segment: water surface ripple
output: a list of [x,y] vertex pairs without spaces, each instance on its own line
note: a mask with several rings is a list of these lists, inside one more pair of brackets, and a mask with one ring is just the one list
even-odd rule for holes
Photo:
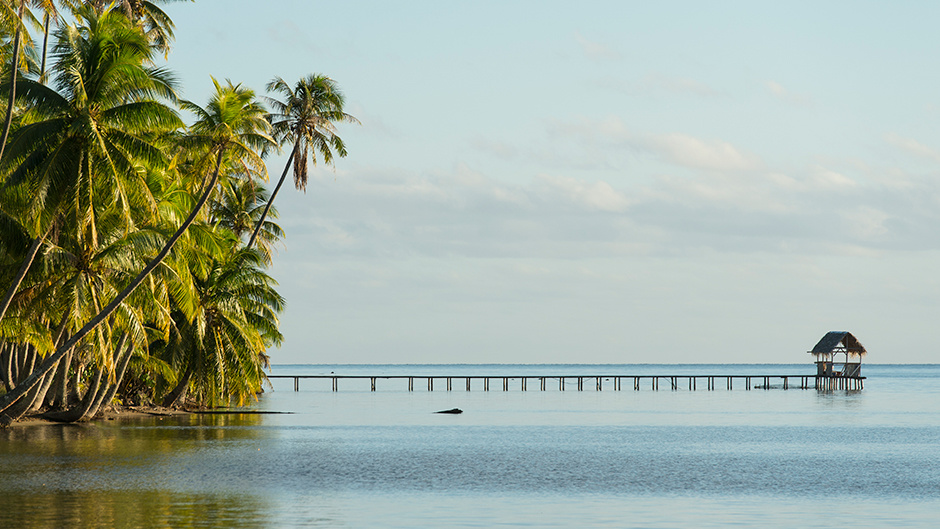
[[[820,393],[814,390],[687,390],[651,389],[612,391],[557,389],[557,382],[542,393],[531,381],[525,393],[516,379],[507,392],[495,382],[488,392],[454,383],[454,391],[407,388],[390,380],[374,394],[365,383],[348,382],[336,393],[328,381],[303,381],[298,393],[290,380],[278,380],[255,407],[294,413],[287,415],[212,415],[118,420],[79,425],[16,427],[0,432],[0,527],[116,526],[127,527],[612,527],[838,526],[849,520],[856,527],[933,527],[940,503],[940,417],[935,409],[940,395],[940,366],[867,366],[865,391]],[[687,373],[808,371],[803,366],[275,366],[275,373],[363,373],[466,374],[631,373]],[[461,407],[463,415],[436,415],[434,410]]]

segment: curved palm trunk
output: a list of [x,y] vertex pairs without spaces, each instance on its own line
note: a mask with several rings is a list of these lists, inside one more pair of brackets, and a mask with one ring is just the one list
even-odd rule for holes
[[45,73],[46,67],[47,51],[49,34],[50,26],[50,14],[46,11],[44,18],[43,26],[44,30],[44,35],[43,39],[41,63],[40,72],[40,80],[43,80]]
[[44,414],[43,417],[47,419],[62,422],[76,422],[85,417],[97,399],[101,389],[101,384],[105,369],[103,366],[98,369],[94,379],[88,388],[80,404],[74,408],[59,412],[52,412]]
[[31,373],[35,365],[37,355],[32,345],[28,344],[24,344],[23,353],[21,357],[21,363],[18,372],[18,377],[25,377],[27,373]]
[[2,160],[3,153],[7,142],[12,121],[13,111],[15,100],[19,55],[22,37],[21,32],[21,28],[23,13],[25,2],[20,2],[18,17],[19,24],[15,32],[12,55],[10,82],[10,90],[8,98],[8,103],[2,137],[0,140],[0,160]]
[[4,342],[0,344],[0,383],[2,383],[5,391],[11,391],[14,386],[12,379],[11,367],[12,351],[12,343]]
[[72,355],[71,353],[64,356],[60,361],[55,371],[54,379],[51,393],[47,393],[46,402],[48,408],[54,410],[65,408],[67,404],[68,374],[70,367]]
[[[74,372],[72,372],[67,384],[67,393],[62,407],[66,409],[70,406],[77,405],[81,400],[81,396],[79,393],[79,387],[86,367],[84,363],[79,360],[74,367]],[[72,358],[74,355],[74,349],[65,356],[65,358]]]
[[[101,406],[105,401],[106,396],[111,392],[112,385],[107,381],[111,377],[106,375],[105,379],[98,389],[90,407],[86,409],[79,420],[88,420],[93,418],[98,412]],[[114,358],[116,367],[118,366],[120,357],[129,333],[125,331],[122,335],[114,352]],[[117,369],[114,373],[115,382],[117,379]]]
[[194,362],[191,361],[184,374],[178,382],[175,388],[167,394],[162,403],[162,407],[171,408],[177,405],[178,403],[185,395],[194,372]]
[[43,377],[43,382],[37,386],[39,389],[31,405],[27,408],[26,413],[30,413],[39,411],[43,407],[47,393],[50,388],[51,387],[55,377],[55,372],[53,371]]
[[42,242],[42,237],[37,236],[33,241],[27,252],[14,280],[7,292],[0,306],[0,320],[1,322],[14,296],[35,259]]
[[116,309],[144,280],[166,257],[174,245],[193,222],[207,201],[217,183],[224,152],[223,148],[218,151],[216,164],[212,177],[199,200],[187,218],[165,245],[158,255],[109,303],[91,320],[86,324],[52,354],[20,384],[12,391],[0,398],[0,414],[5,413],[8,408],[20,399],[39,382],[41,378],[54,368],[57,363],[80,341],[90,332],[107,319]]
[[[48,419],[63,422],[75,422],[92,418],[97,412],[110,389],[108,382],[109,377],[103,363],[98,370],[94,381],[87,390],[80,405],[68,410],[47,413],[42,416]],[[126,330],[121,336],[113,354],[116,359],[123,349],[128,337]],[[51,373],[46,378],[51,378]]]
[[118,365],[114,383],[105,395],[101,405],[109,405],[114,398],[122,383],[130,360],[133,355],[133,343],[129,343],[125,353]]
[[299,147],[299,139],[295,144],[295,145],[288,159],[281,176],[266,205],[255,227],[251,237],[246,246],[246,249],[250,249],[253,245],[255,240],[258,235],[268,213],[277,195],[285,180],[289,169],[293,161],[296,152]]
[[[60,377],[64,378],[67,371],[71,356],[67,355],[58,363],[56,368],[47,375],[40,391],[37,397],[29,411],[39,411],[45,404],[52,408],[54,405],[57,386]],[[57,346],[61,341],[65,333],[68,317],[67,313],[64,314],[56,330],[54,346]],[[52,394],[48,394],[49,388],[53,388]]]
[[45,384],[43,382],[46,377],[40,377],[37,382],[33,387],[26,391],[24,397],[11,406],[5,409],[0,416],[0,427],[5,427],[21,418],[32,406],[39,392]]

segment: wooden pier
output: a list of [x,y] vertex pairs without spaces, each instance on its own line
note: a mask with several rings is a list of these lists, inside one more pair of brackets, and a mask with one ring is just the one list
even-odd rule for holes
[[580,375],[550,376],[532,375],[510,376],[448,376],[426,375],[417,376],[397,375],[379,376],[357,375],[268,375],[268,379],[293,379],[295,391],[299,391],[301,379],[328,379],[332,381],[332,391],[339,391],[340,380],[369,380],[371,392],[377,391],[377,380],[407,380],[407,391],[415,391],[415,380],[426,381],[427,391],[434,391],[436,380],[439,388],[444,384],[447,392],[453,390],[455,380],[464,382],[465,391],[471,391],[474,382],[485,391],[490,391],[491,381],[501,382],[502,391],[510,391],[510,381],[518,385],[520,391],[527,391],[530,381],[537,385],[539,391],[545,391],[557,381],[559,391],[565,391],[576,385],[577,391],[584,391],[585,383],[593,385],[596,391],[602,391],[606,381],[612,391],[621,391],[624,380],[628,381],[628,388],[638,391],[644,388],[659,390],[661,381],[664,387],[674,391],[685,389],[696,391],[701,384],[702,390],[714,391],[719,384],[727,390],[732,390],[736,387],[746,389],[773,389],[773,383],[779,383],[782,389],[851,390],[863,390],[865,377],[859,376],[850,377],[814,375]]

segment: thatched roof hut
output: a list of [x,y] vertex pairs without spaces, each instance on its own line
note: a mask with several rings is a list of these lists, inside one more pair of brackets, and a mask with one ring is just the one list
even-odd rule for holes
[[[867,353],[866,349],[854,335],[846,331],[830,331],[823,337],[809,353],[814,355],[818,375],[823,376],[843,376],[856,377],[860,376],[861,357]],[[841,362],[836,362],[837,355],[843,354],[844,356]]]
[[846,352],[850,354],[862,356],[867,353],[864,347],[853,334],[846,331],[830,331],[819,341],[810,353],[815,355],[840,352]]

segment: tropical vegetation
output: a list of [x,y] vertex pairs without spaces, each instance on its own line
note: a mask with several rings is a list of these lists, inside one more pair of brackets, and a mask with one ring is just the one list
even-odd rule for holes
[[[213,80],[215,90],[204,106],[182,98],[172,72],[156,63],[170,52],[175,25],[158,1],[0,0],[0,94],[6,103],[0,153],[0,426],[33,414],[65,422],[90,420],[112,405],[157,405],[177,407],[214,407],[246,404],[264,390],[269,349],[282,341],[277,319],[285,303],[268,271],[283,232],[276,222],[275,198],[291,168],[297,189],[306,188],[309,165],[347,155],[335,124],[358,122],[344,111],[345,100],[335,81],[317,73],[291,84],[277,76],[266,88],[273,97],[265,98],[239,83]],[[284,147],[289,149],[288,160],[272,193],[266,190],[266,158]]]

